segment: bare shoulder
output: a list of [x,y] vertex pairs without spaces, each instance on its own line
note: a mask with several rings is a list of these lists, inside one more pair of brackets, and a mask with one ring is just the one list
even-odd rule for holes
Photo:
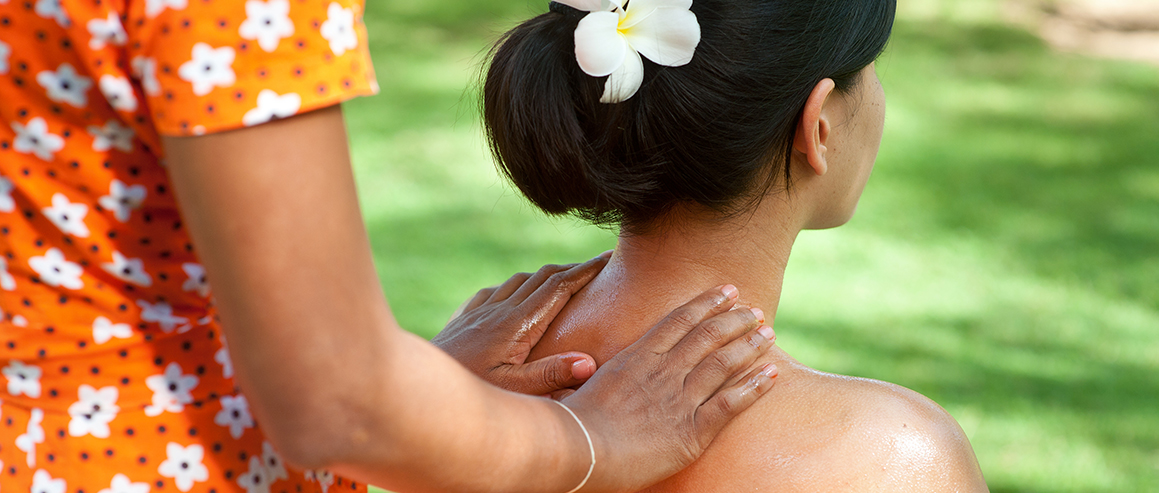
[[988,491],[969,442],[954,418],[930,399],[903,387],[880,381],[836,375],[813,370],[793,361],[777,361],[782,370],[772,390],[750,409],[725,427],[698,462],[648,492],[781,492],[878,491],[967,492]]
[[861,491],[899,491],[964,492],[987,491],[987,487],[968,439],[956,420],[938,404],[921,394],[901,386],[881,381],[815,372],[812,376],[818,395],[827,395],[838,400],[834,404],[842,409],[841,422],[853,432],[844,435],[828,453],[850,464],[856,463],[864,480]]

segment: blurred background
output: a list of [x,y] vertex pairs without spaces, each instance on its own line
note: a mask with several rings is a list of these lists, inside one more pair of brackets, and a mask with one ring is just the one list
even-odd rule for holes
[[[992,489],[997,492],[1159,492],[1159,3],[1154,0],[901,0],[893,41],[877,66],[889,99],[885,137],[875,171],[853,222],[835,230],[802,233],[790,265],[776,325],[779,344],[804,363],[821,370],[891,381],[919,391],[948,409],[968,434]],[[549,220],[526,204],[497,174],[483,144],[472,88],[490,42],[517,22],[546,10],[546,0],[371,0],[366,13],[382,94],[346,105],[362,201],[384,287],[402,326],[430,338],[458,305],[478,289],[545,264],[584,260],[614,246],[614,234],[570,219]]]

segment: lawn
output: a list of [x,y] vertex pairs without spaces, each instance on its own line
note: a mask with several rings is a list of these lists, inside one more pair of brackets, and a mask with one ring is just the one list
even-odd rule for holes
[[[853,221],[840,229],[803,233],[789,267],[776,326],[780,346],[817,369],[896,382],[930,396],[956,417],[969,436],[992,489],[997,492],[1154,492],[1159,484],[1159,67],[1055,53],[1030,33],[1001,23],[992,0],[907,0],[902,7],[892,44],[877,66],[889,99],[886,132],[876,170]],[[497,175],[482,143],[471,87],[488,43],[512,23],[546,9],[546,2],[373,0],[366,11],[382,94],[346,105],[361,196],[380,275],[400,322],[427,338],[437,332],[456,305],[479,288],[547,263],[582,260],[613,246],[615,234],[568,219],[548,220],[528,205]]]

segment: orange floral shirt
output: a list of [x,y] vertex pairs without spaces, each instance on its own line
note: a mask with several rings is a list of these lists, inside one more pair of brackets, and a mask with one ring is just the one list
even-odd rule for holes
[[214,315],[210,286],[182,223],[162,160],[159,135],[197,135],[256,125],[376,92],[359,0],[0,0],[0,374],[0,491],[43,493],[243,492],[278,493],[365,491],[365,487],[320,471],[296,471],[284,465],[255,422],[234,381],[227,346]]

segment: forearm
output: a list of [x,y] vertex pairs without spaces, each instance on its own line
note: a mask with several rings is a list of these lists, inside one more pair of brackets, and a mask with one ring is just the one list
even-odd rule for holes
[[[570,416],[557,406],[543,399],[508,393],[487,385],[466,371],[444,354],[416,337],[406,334],[380,367],[383,373],[411,372],[412,378],[390,380],[388,409],[380,409],[376,416],[391,416],[391,419],[370,421],[370,441],[349,449],[349,453],[335,458],[334,471],[397,491],[441,491],[566,492],[579,483],[589,464],[587,443]],[[376,375],[372,379],[384,382],[383,375]]]

